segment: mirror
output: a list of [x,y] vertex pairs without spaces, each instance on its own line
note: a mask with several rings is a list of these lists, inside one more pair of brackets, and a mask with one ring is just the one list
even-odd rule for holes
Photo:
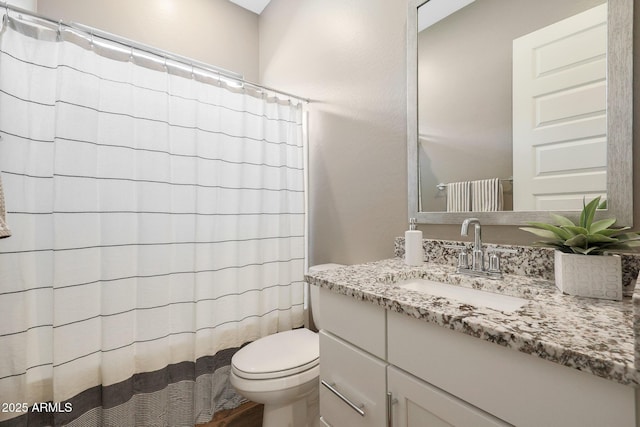
[[[600,217],[617,217],[619,225],[632,225],[632,206],[632,0],[571,0],[567,2],[524,0],[506,2],[499,0],[410,0],[408,26],[408,152],[409,215],[422,223],[458,224],[471,215],[477,217],[485,224],[521,224],[525,221],[548,221],[548,212],[556,212],[574,218],[582,207],[582,199],[600,195],[607,199],[607,209],[599,211]],[[442,11],[439,6],[457,4],[457,9]],[[425,24],[419,14],[431,21]]]

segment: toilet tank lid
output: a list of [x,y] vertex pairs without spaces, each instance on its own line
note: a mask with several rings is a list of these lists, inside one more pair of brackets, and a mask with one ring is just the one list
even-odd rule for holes
[[309,273],[315,273],[323,271],[330,270],[346,266],[344,264],[330,263],[324,263],[326,264],[321,264],[309,267]]

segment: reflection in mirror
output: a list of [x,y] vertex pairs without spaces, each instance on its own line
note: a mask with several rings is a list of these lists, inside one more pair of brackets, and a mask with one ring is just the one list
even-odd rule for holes
[[418,118],[418,210],[427,212],[496,211],[564,211],[582,209],[583,198],[607,197],[607,127],[606,104],[607,3],[603,0],[516,0],[430,0],[418,9]]
[[[598,214],[618,218],[618,224],[632,225],[632,89],[632,32],[633,0],[511,0],[409,0],[408,43],[408,120],[409,214],[422,223],[459,224],[471,211],[486,224],[520,224],[524,221],[548,220],[548,211],[575,216],[583,201],[600,196],[607,199],[607,210]],[[427,24],[417,19],[421,13],[431,20]],[[436,6],[453,6],[442,12]]]

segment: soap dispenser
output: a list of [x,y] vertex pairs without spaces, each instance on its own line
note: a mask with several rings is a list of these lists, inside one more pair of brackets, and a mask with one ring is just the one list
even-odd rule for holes
[[409,225],[410,223],[409,230],[405,232],[405,264],[411,266],[418,266],[422,265],[424,261],[423,238],[422,231],[416,229],[416,218],[410,218]]

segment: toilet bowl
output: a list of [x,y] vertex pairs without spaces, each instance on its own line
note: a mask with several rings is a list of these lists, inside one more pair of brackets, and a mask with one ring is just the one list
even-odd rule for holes
[[318,335],[307,329],[298,329],[279,333],[259,339],[239,350],[232,358],[231,371],[231,383],[239,394],[252,401],[264,404],[263,427],[304,427],[318,426],[314,422],[314,418],[318,417],[318,394],[319,358]]
[[[319,423],[319,346],[317,333],[304,329],[296,329],[270,335],[259,339],[242,348],[232,357],[231,366],[230,382],[239,394],[252,401],[264,404],[263,427],[317,427]],[[311,286],[310,295],[314,323],[319,329],[318,308],[318,289]],[[309,268],[310,273],[340,267],[340,264],[324,264]]]

